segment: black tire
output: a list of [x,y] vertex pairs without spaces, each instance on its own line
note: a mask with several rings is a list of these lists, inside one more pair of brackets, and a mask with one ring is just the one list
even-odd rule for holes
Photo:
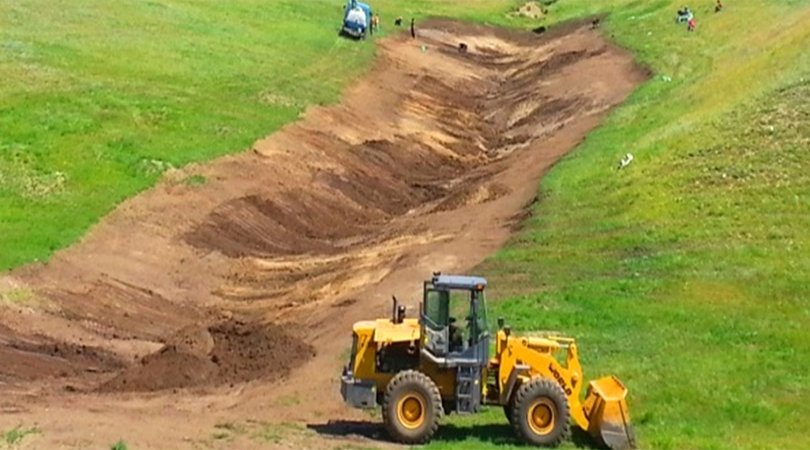
[[394,441],[411,445],[428,443],[437,430],[443,413],[442,401],[439,390],[431,379],[422,373],[410,369],[399,373],[388,383],[385,394],[382,409],[383,422],[389,434]]
[[511,395],[507,402],[503,407],[504,413],[510,425],[512,424],[512,418],[514,406],[514,401],[515,395]]
[[511,422],[517,434],[528,444],[540,446],[555,447],[568,437],[570,429],[570,413],[567,398],[561,387],[551,379],[537,377],[519,387],[514,397]]

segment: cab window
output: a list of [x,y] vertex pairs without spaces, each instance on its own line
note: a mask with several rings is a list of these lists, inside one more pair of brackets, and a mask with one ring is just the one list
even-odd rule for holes
[[433,324],[442,328],[448,324],[449,314],[449,297],[447,291],[430,290],[426,292],[425,305],[425,315]]

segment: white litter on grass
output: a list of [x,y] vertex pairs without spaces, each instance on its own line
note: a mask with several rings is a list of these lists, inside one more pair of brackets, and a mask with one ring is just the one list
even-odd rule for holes
[[628,153],[620,160],[617,168],[620,170],[625,168],[631,164],[634,159],[634,156],[630,153]]

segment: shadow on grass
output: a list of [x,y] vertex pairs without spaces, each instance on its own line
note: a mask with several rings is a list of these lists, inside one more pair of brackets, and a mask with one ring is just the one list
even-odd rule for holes
[[[520,445],[524,443],[516,435],[513,428],[507,423],[498,423],[467,425],[460,425],[449,423],[443,423],[433,439],[434,442],[445,442],[449,443],[466,441],[472,439],[498,446],[507,445]],[[391,442],[381,422],[331,420],[324,424],[308,424],[307,428],[321,435],[336,437],[359,437],[382,442]],[[577,448],[594,449],[600,449],[605,447],[598,446],[588,434],[577,427],[572,426],[570,440]]]
[[[460,442],[472,439],[498,446],[509,445],[518,446],[524,443],[517,435],[513,427],[507,423],[497,423],[466,425],[451,424],[443,424],[439,429],[433,441],[452,442]],[[601,449],[588,434],[577,427],[572,426],[569,439],[577,448],[594,449]]]
[[377,422],[342,420],[330,420],[326,423],[320,424],[307,424],[307,428],[321,435],[336,437],[361,437],[378,441],[389,441],[388,437],[381,423]]

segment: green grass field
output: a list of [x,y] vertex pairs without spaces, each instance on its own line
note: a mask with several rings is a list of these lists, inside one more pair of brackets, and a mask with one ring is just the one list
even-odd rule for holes
[[[715,15],[709,0],[695,6],[699,30],[691,34],[671,20],[682,2],[663,0],[558,0],[544,23],[609,12],[603,30],[654,70],[655,76],[544,179],[534,216],[510,244],[480,268],[501,298],[491,306],[491,316],[504,315],[516,329],[557,329],[579,338],[586,375],[618,374],[629,387],[631,409],[642,449],[749,448],[810,449],[805,425],[810,414],[810,236],[810,163],[810,2],[803,0],[726,0],[727,10]],[[165,169],[244,149],[256,139],[295,119],[307,105],[335,102],[342,88],[370,65],[374,47],[336,38],[341,3],[326,0],[53,1],[45,9],[35,0],[0,2],[0,270],[50,256],[54,250],[70,244],[120,201],[152,185]],[[439,14],[526,28],[538,23],[508,18],[503,12],[516,1],[374,1],[383,17]],[[479,417],[450,419],[430,449],[518,448],[499,410],[493,409]],[[616,162],[628,151],[636,156],[631,167],[617,172]],[[588,445],[579,435],[568,447]]]

